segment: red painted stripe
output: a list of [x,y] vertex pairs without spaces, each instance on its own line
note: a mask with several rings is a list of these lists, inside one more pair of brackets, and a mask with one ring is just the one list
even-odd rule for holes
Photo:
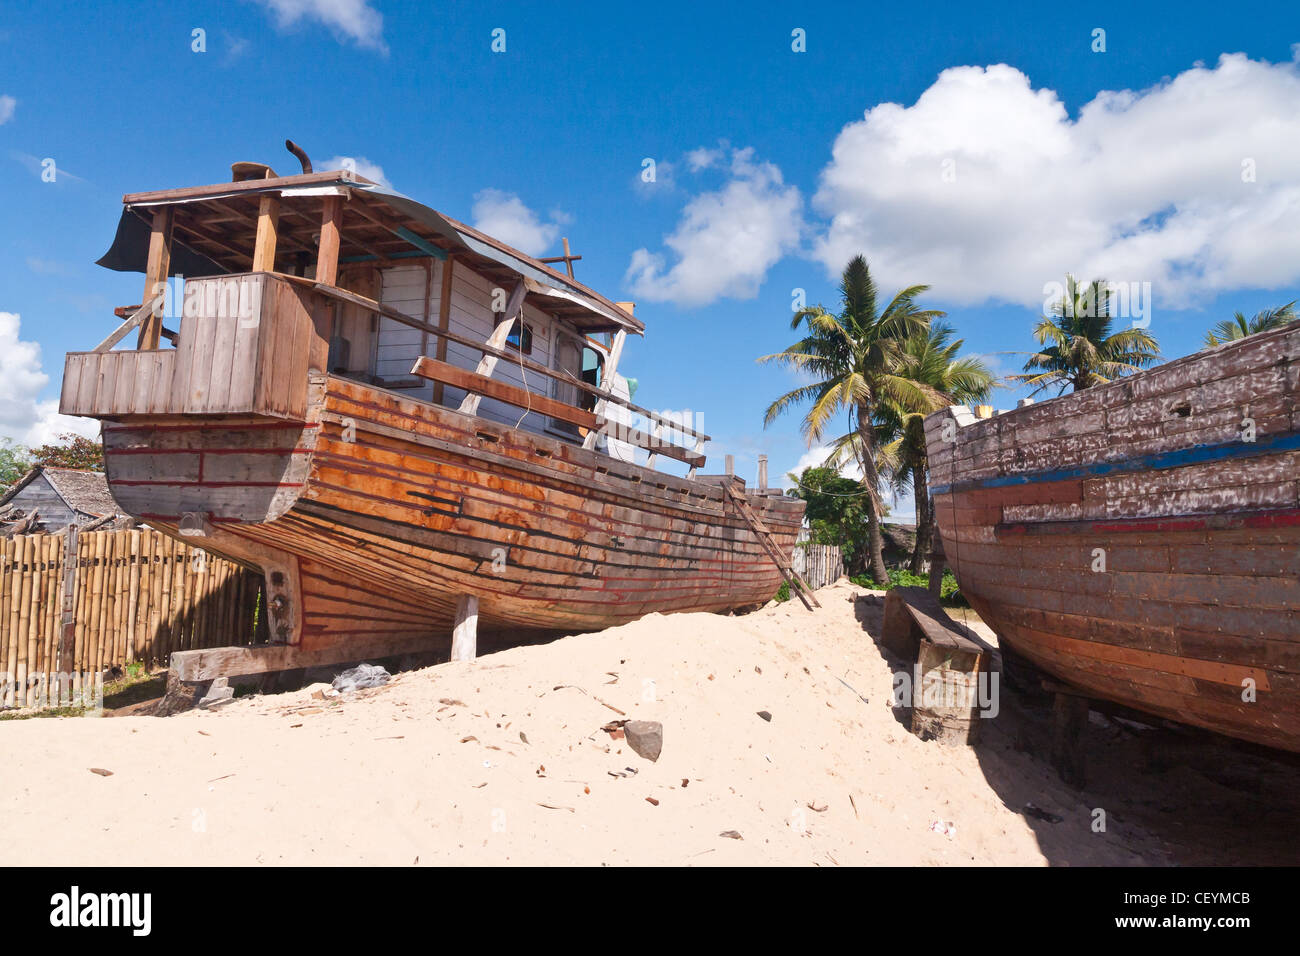
[[109,485],[126,487],[143,486],[163,486],[187,488],[217,488],[221,487],[276,488],[302,488],[306,486],[302,483],[264,482],[221,482],[201,481],[149,480],[113,480]]
[[210,448],[198,447],[175,449],[165,449],[147,447],[139,448],[108,449],[105,454],[109,457],[132,455],[175,455],[220,454],[257,455],[311,454],[313,449],[292,447],[256,448]]
[[293,422],[264,422],[221,424],[218,420],[203,424],[170,425],[148,424],[105,425],[103,430],[118,432],[139,432],[162,431],[174,432],[197,431],[225,431],[234,432],[264,430],[303,430],[320,428],[319,423]]
[[1159,518],[1091,519],[1058,521],[1003,523],[995,526],[997,535],[1024,534],[1138,533],[1160,533],[1215,530],[1264,529],[1300,526],[1300,509],[1280,509],[1266,511],[1202,515],[1184,515]]

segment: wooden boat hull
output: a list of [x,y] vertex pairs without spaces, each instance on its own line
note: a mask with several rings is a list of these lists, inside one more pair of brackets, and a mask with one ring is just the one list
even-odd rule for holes
[[[782,576],[716,481],[687,480],[611,459],[602,454],[339,377],[312,376],[305,422],[241,417],[139,417],[104,425],[106,470],[113,495],[127,512],[174,533],[201,532],[192,542],[281,576],[280,605],[272,597],[273,638],[309,651],[367,639],[448,638],[461,594],[479,597],[479,626],[483,631],[590,630],[626,622],[652,611],[723,611],[770,600]],[[748,498],[785,554],[793,547],[804,502],[777,496]]]
[[936,514],[947,557],[969,602],[1006,644],[1053,676],[1097,696],[1157,715],[1278,748],[1300,751],[1300,408],[1300,327],[1293,326],[1194,355],[1112,384],[976,421],[966,409],[947,409],[926,420]]

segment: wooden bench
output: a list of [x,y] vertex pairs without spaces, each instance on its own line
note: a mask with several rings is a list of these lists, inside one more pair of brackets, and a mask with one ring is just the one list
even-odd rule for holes
[[920,737],[953,744],[974,742],[980,722],[979,676],[989,671],[992,648],[981,641],[973,640],[950,619],[935,597],[924,588],[900,587],[888,591],[885,601],[882,645],[916,665],[912,674],[912,732]]

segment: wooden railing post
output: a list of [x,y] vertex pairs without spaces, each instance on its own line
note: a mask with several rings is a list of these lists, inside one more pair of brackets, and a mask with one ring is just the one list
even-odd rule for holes
[[[601,383],[607,391],[612,391],[614,378],[626,339],[626,330],[620,329],[615,335],[603,375]],[[600,430],[593,430],[585,437],[583,445],[583,449],[593,449],[600,434]],[[598,420],[603,417],[608,404],[606,398],[599,398],[594,410]]]
[[[342,199],[338,196],[326,196],[323,201],[323,210],[315,277],[316,281],[330,285],[335,285],[337,281],[339,251],[341,243],[340,232],[342,216]],[[262,227],[259,219],[259,235]]]
[[155,297],[165,291],[170,269],[170,256],[174,217],[174,206],[162,206],[154,210],[147,260],[143,303],[155,303],[141,322],[137,345],[138,350],[154,350],[159,349],[165,298],[155,301]]
[[271,194],[265,194],[260,199],[252,267],[252,272],[274,271],[277,240],[279,197]]
[[[501,349],[513,330],[517,317],[522,318],[522,308],[526,287],[521,278],[516,284],[509,297],[504,314],[505,318],[494,330],[486,342],[495,349]],[[486,377],[491,377],[498,361],[498,356],[485,353],[476,370],[477,374]],[[476,414],[482,397],[469,392],[464,398],[459,408],[460,413],[470,415]]]

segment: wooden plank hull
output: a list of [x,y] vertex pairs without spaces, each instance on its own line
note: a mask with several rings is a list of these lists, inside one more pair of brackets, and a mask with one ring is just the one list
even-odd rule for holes
[[[768,600],[781,583],[780,574],[718,484],[683,479],[614,460],[605,455],[342,378],[313,377],[306,421],[154,417],[104,423],[106,467],[113,495],[127,512],[169,530],[209,528],[204,546],[254,564],[291,564],[298,577],[298,607],[285,611],[286,629],[279,638],[308,650],[371,637],[449,637],[459,594],[480,597],[480,627],[487,631],[596,629],[632,620],[652,611],[720,611]],[[750,502],[788,554],[804,510],[801,500],[754,496]]]
[[926,422],[936,514],[947,557],[970,603],[1008,645],[1047,672],[1095,695],[1150,713],[1275,747],[1300,752],[1300,406],[1300,327],[1291,327],[1190,356],[1121,381],[976,422],[964,409],[937,412]]

